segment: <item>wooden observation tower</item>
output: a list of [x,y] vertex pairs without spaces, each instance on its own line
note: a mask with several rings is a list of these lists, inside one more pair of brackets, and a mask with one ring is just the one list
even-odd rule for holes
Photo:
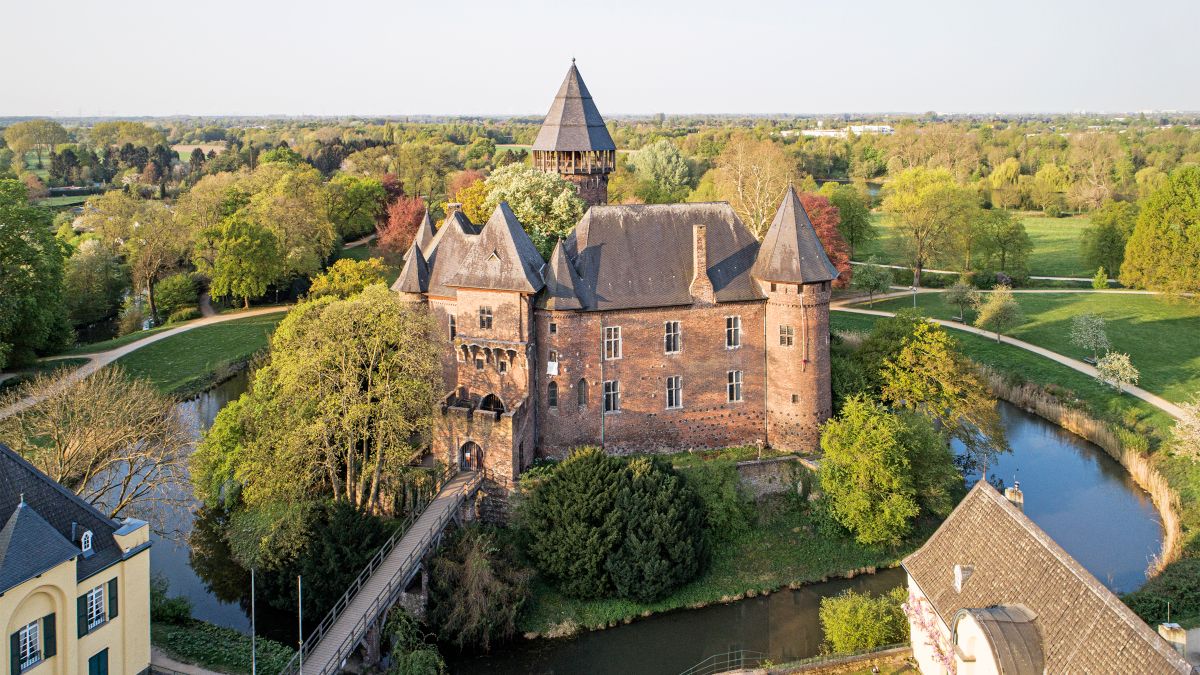
[[615,169],[616,151],[615,145],[572,59],[572,64],[532,148],[534,167],[546,173],[556,173],[575,184],[582,199],[590,206],[607,204],[609,174]]

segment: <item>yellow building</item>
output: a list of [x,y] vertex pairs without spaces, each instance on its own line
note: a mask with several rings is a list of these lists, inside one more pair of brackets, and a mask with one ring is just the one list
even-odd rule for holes
[[6,628],[3,646],[9,675],[135,675],[147,673],[150,665],[149,530],[146,522],[133,519],[115,522],[42,473],[10,449],[0,443],[0,518],[8,516],[0,534],[0,619]]

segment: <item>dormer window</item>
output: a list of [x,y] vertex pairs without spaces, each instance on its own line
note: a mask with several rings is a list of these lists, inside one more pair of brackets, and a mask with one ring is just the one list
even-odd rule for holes
[[85,556],[90,556],[93,552],[93,534],[89,529],[88,531],[84,531],[81,537],[80,542],[81,549]]

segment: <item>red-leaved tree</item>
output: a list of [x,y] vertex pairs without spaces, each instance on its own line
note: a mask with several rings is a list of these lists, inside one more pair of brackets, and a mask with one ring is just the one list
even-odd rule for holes
[[411,246],[426,209],[424,201],[420,196],[409,199],[402,197],[387,207],[388,218],[386,224],[377,226],[377,249],[382,253],[389,264],[396,265]]
[[461,202],[462,200],[458,198],[458,193],[462,190],[473,185],[476,181],[485,179],[482,173],[474,170],[466,170],[454,176],[448,187],[449,202]]
[[799,199],[822,244],[829,259],[840,272],[833,285],[839,288],[845,288],[850,282],[853,272],[850,262],[850,250],[837,228],[840,222],[839,209],[831,204],[824,195],[800,192]]
[[386,173],[379,179],[386,192],[387,196],[387,204],[389,206],[405,196],[403,188],[403,184],[395,174]]

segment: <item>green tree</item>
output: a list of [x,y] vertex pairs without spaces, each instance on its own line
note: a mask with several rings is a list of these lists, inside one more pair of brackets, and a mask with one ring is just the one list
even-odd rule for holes
[[555,174],[548,174],[522,164],[510,164],[496,170],[486,181],[489,192],[484,211],[490,215],[501,202],[507,202],[544,258],[548,259],[558,241],[573,229],[584,214],[586,204],[579,196],[575,185]]
[[576,451],[523,502],[523,518],[528,527],[530,538],[528,552],[540,572],[556,583],[564,594],[584,598],[602,597],[613,587],[604,567],[610,555],[621,542],[623,527],[621,513],[614,507],[623,469],[619,459],[608,456],[599,448],[583,448]]
[[909,641],[909,623],[901,605],[907,600],[907,587],[900,586],[885,594],[874,598],[867,593],[860,594],[848,589],[835,596],[822,598],[819,610],[819,616],[826,639],[823,646],[828,652],[836,654],[868,649]]
[[914,270],[914,285],[920,286],[920,272],[933,260],[950,252],[954,232],[971,213],[973,199],[967,191],[958,185],[948,170],[916,167],[902,172],[886,187],[883,208],[896,227],[901,249],[907,263]]
[[632,155],[628,160],[638,179],[651,181],[666,193],[675,194],[688,185],[691,179],[690,169],[686,160],[676,145],[669,140],[663,139],[645,147]]
[[853,251],[875,239],[878,235],[870,220],[870,211],[856,188],[851,185],[843,185],[832,181],[824,184],[819,193],[826,196],[831,204],[838,208],[840,220],[837,228]]
[[1088,267],[1095,268],[1101,267],[1113,271],[1119,271],[1124,261],[1126,247],[1136,225],[1139,209],[1135,204],[1127,202],[1119,202],[1109,199],[1092,215],[1091,226],[1084,229],[1081,234],[1080,258]]
[[345,258],[339,260],[322,275],[314,279],[309,291],[310,297],[314,299],[329,295],[344,299],[362,292],[366,287],[376,284],[383,284],[386,280],[387,268],[380,259],[374,258],[362,261]]
[[873,392],[880,396],[886,383],[883,373],[887,361],[897,359],[919,327],[928,321],[916,309],[905,308],[896,313],[896,315],[877,319],[870,334],[853,354],[853,358],[859,362]]
[[1092,281],[1092,288],[1095,290],[1105,290],[1109,288],[1107,274],[1105,269],[1102,265],[1093,276]]
[[63,298],[66,251],[64,246],[51,230],[50,212],[28,205],[27,190],[22,182],[9,179],[0,179],[0,301],[0,368],[10,365],[22,365],[32,362],[38,353],[64,347],[71,336],[67,308]]
[[1028,267],[1028,260],[1033,250],[1033,245],[1021,220],[1013,218],[1008,211],[994,209],[985,213],[979,220],[979,247],[984,259],[985,268],[1006,272],[1011,276],[1026,275]]
[[1073,317],[1070,335],[1071,342],[1078,346],[1093,350],[1093,359],[1099,361],[1098,351],[1102,349],[1107,350],[1112,349],[1106,331],[1106,324],[1104,318],[1096,314],[1086,312]]
[[127,277],[123,272],[118,258],[104,242],[98,239],[89,239],[80,243],[78,249],[68,262],[65,278],[65,300],[68,304],[71,320],[76,324],[89,324],[114,314],[121,303],[121,298],[129,284]]
[[339,235],[348,240],[361,237],[374,231],[377,221],[386,208],[388,197],[387,191],[381,182],[372,178],[364,178],[343,175],[335,178],[326,185],[329,203],[329,218]]
[[708,562],[709,554],[707,538],[703,529],[703,510],[699,500],[682,476],[663,458],[640,457],[631,460],[622,475],[615,501],[616,509],[622,514],[623,526],[620,543],[604,564],[619,595],[643,603],[653,602],[692,579]]
[[433,636],[426,636],[422,631],[419,622],[405,611],[393,610],[389,617],[385,633],[392,645],[391,654],[393,665],[386,671],[386,675],[440,675],[445,672],[446,665],[439,652],[435,643],[430,642]]
[[518,565],[516,551],[512,545],[499,541],[495,534],[474,527],[458,532],[432,564],[429,619],[439,628],[441,638],[462,648],[488,649],[494,641],[507,641],[517,634],[516,622],[531,595],[530,583],[535,571]]
[[1200,189],[1200,166],[1187,166],[1174,171],[1166,184],[1154,192],[1144,205],[1128,243],[1121,269],[1121,282],[1128,286],[1175,293],[1200,291]]
[[155,293],[157,297],[157,310],[160,316],[164,320],[179,309],[186,307],[197,307],[199,300],[199,296],[196,284],[189,273],[179,273],[168,277],[155,284]]
[[852,289],[869,292],[870,305],[873,309],[873,295],[878,294],[884,294],[889,291],[893,280],[891,271],[876,264],[876,256],[871,256],[866,265],[858,266],[850,284]]
[[979,300],[979,292],[970,284],[960,278],[950,287],[945,290],[941,295],[941,299],[945,305],[957,307],[960,311],[959,320],[965,323],[965,309],[969,306],[975,306]]
[[1119,394],[1123,393],[1123,387],[1129,385],[1138,383],[1140,372],[1132,365],[1128,355],[1124,353],[1110,351],[1096,363],[1097,379],[1103,382],[1111,381]]
[[152,147],[161,144],[166,145],[167,141],[166,136],[160,131],[139,122],[119,120],[98,123],[89,130],[88,135],[93,145],[101,148],[120,147],[127,143],[137,146]]
[[998,344],[1000,341],[1000,335],[1006,326],[1014,326],[1024,320],[1024,315],[1020,305],[1013,296],[1010,287],[1001,285],[987,293],[981,294],[981,299],[976,306],[977,313],[975,327],[984,328],[990,326],[996,334]]
[[69,133],[57,122],[41,119],[36,119],[19,122],[5,129],[5,139],[19,156],[31,149],[36,153],[39,169],[43,168],[43,153],[53,153],[56,146],[70,142]]
[[244,298],[244,307],[249,308],[249,298],[263,295],[271,283],[278,279],[282,271],[282,262],[279,248],[275,235],[265,228],[235,217],[226,222],[221,228],[217,241],[217,253],[210,272],[212,296],[217,299],[228,296]]

